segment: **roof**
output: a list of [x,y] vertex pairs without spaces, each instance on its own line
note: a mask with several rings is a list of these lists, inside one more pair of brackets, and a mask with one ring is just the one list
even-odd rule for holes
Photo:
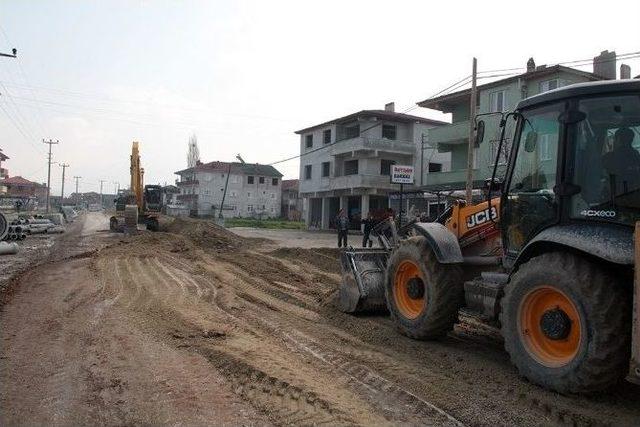
[[[560,65],[542,66],[538,67],[533,71],[527,72],[481,85],[477,86],[477,90],[481,91],[506,84],[521,79],[533,79],[557,73],[561,71],[570,73],[584,77],[593,80],[603,80],[603,78],[595,74]],[[463,101],[470,97],[471,89],[469,88],[464,90],[455,92],[424,100],[417,103],[421,107],[439,110],[443,109],[445,104],[455,104]]]
[[283,180],[282,183],[282,190],[284,191],[291,190],[295,190],[297,191],[299,187],[299,180],[297,179],[292,179],[290,180]]
[[5,154],[3,153],[1,149],[0,150],[0,161],[3,161],[9,159],[9,157]]
[[0,181],[1,184],[6,185],[34,185],[40,187],[47,187],[39,183],[30,181],[20,176],[13,176],[15,177],[6,178]]
[[196,172],[200,171],[207,172],[230,172],[235,174],[248,175],[255,175],[277,177],[282,177],[283,175],[271,165],[263,165],[256,163],[255,164],[235,162],[226,162],[214,161],[212,162],[199,164],[191,168],[187,168],[173,173],[180,174],[190,172]]
[[640,80],[624,79],[626,80],[617,80],[590,82],[573,84],[556,89],[537,95],[530,97],[519,102],[516,108],[519,109],[538,104],[550,102],[570,97],[596,95],[604,93],[610,93],[636,91],[640,91]]
[[433,125],[445,125],[450,123],[407,114],[383,110],[361,110],[361,111],[354,113],[319,124],[296,131],[294,132],[297,134],[305,133],[318,128],[325,127],[332,124],[338,124],[350,122],[362,117],[374,117],[380,119],[406,123],[415,122]]

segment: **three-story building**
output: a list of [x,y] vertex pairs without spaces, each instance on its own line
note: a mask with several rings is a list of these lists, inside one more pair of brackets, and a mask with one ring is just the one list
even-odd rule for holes
[[[514,109],[519,101],[528,97],[574,83],[616,78],[615,52],[605,52],[594,59],[594,73],[579,70],[559,65],[551,66],[536,66],[532,58],[527,63],[527,72],[477,86],[477,114],[506,112]],[[425,189],[439,190],[444,189],[464,189],[467,171],[471,89],[466,89],[418,102],[419,106],[452,114],[452,123],[428,130],[428,146],[435,148],[441,153],[449,153],[451,157],[451,169],[429,175],[425,183]],[[491,177],[493,166],[498,155],[497,150],[499,138],[499,115],[481,117],[486,122],[484,143],[474,149],[473,162],[474,187],[479,187],[487,179]],[[506,139],[498,161],[498,179],[504,170],[510,149],[513,120],[508,120],[505,132]],[[548,146],[550,142],[541,134],[541,160],[549,158],[553,147]]]
[[195,166],[174,173],[180,176],[175,185],[181,190],[176,199],[183,204],[188,206],[193,216],[218,216],[222,204],[223,216],[244,217],[271,218],[281,217],[281,196],[282,174],[272,166],[266,165],[235,162],[231,163],[214,161],[209,163],[199,163]]
[[[297,131],[300,136],[300,176],[299,191],[303,201],[303,217],[309,227],[326,229],[332,227],[335,216],[340,209],[346,209],[354,229],[359,226],[360,218],[370,212],[389,208],[389,194],[398,190],[398,185],[390,183],[390,171],[393,164],[417,166],[416,170],[427,174],[431,171],[449,170],[450,155],[425,147],[423,143],[426,133],[431,129],[446,123],[428,118],[394,112],[394,103],[386,104],[385,110],[365,110]],[[417,180],[422,181],[423,177],[417,172]],[[430,167],[419,168],[428,163]]]

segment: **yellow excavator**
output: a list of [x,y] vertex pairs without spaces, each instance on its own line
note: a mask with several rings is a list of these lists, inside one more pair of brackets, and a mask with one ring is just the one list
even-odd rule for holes
[[116,214],[110,218],[110,228],[112,231],[125,230],[135,230],[139,222],[144,223],[149,231],[157,231],[159,228],[159,220],[162,208],[162,187],[158,185],[148,185],[144,186],[144,170],[141,166],[139,150],[139,143],[135,141],[132,144],[132,150],[130,158],[130,186],[129,190],[124,190],[119,193],[115,201],[116,209]]
[[[505,177],[500,184],[496,178],[497,158],[485,200],[472,206],[456,201],[435,223],[416,222],[397,230],[391,220],[390,233],[379,233],[380,248],[344,250],[341,256],[343,279],[338,295],[337,308],[348,313],[387,309],[400,332],[414,339],[437,339],[452,331],[461,311],[500,329],[506,349],[520,374],[534,383],[562,393],[586,393],[605,389],[625,378],[640,385],[640,157],[640,79],[575,84],[522,100],[514,111],[501,116],[501,133],[497,153],[502,153],[507,120],[516,121]],[[477,121],[476,144],[483,143],[484,121]]]

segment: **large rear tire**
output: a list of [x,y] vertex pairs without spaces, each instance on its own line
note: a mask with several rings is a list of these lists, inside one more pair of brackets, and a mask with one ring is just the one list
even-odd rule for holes
[[421,340],[439,338],[451,330],[458,319],[458,311],[464,301],[462,274],[460,266],[440,264],[423,237],[414,237],[404,241],[398,249],[394,251],[389,260],[385,283],[385,293],[388,309],[400,332],[412,338]]
[[631,311],[628,289],[611,273],[591,262],[570,253],[554,252],[535,257],[520,267],[505,288],[505,295],[502,301],[501,322],[505,346],[514,364],[522,375],[534,383],[562,393],[583,393],[606,389],[620,381],[628,369],[631,329],[630,315]]

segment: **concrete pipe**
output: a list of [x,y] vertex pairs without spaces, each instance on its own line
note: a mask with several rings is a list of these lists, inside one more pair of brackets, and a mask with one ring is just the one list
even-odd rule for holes
[[0,242],[0,255],[13,254],[14,254],[18,253],[19,247],[16,243],[14,243]]
[[27,236],[26,233],[22,233],[17,236],[19,236],[19,240],[25,240]]
[[31,219],[27,221],[30,224],[53,224],[51,220],[47,219]]
[[48,228],[46,232],[49,233],[53,233],[57,234],[66,232],[65,231],[65,228],[60,226],[56,226],[54,227]]
[[4,214],[0,212],[0,240],[4,239],[8,232],[9,225],[7,220]]

